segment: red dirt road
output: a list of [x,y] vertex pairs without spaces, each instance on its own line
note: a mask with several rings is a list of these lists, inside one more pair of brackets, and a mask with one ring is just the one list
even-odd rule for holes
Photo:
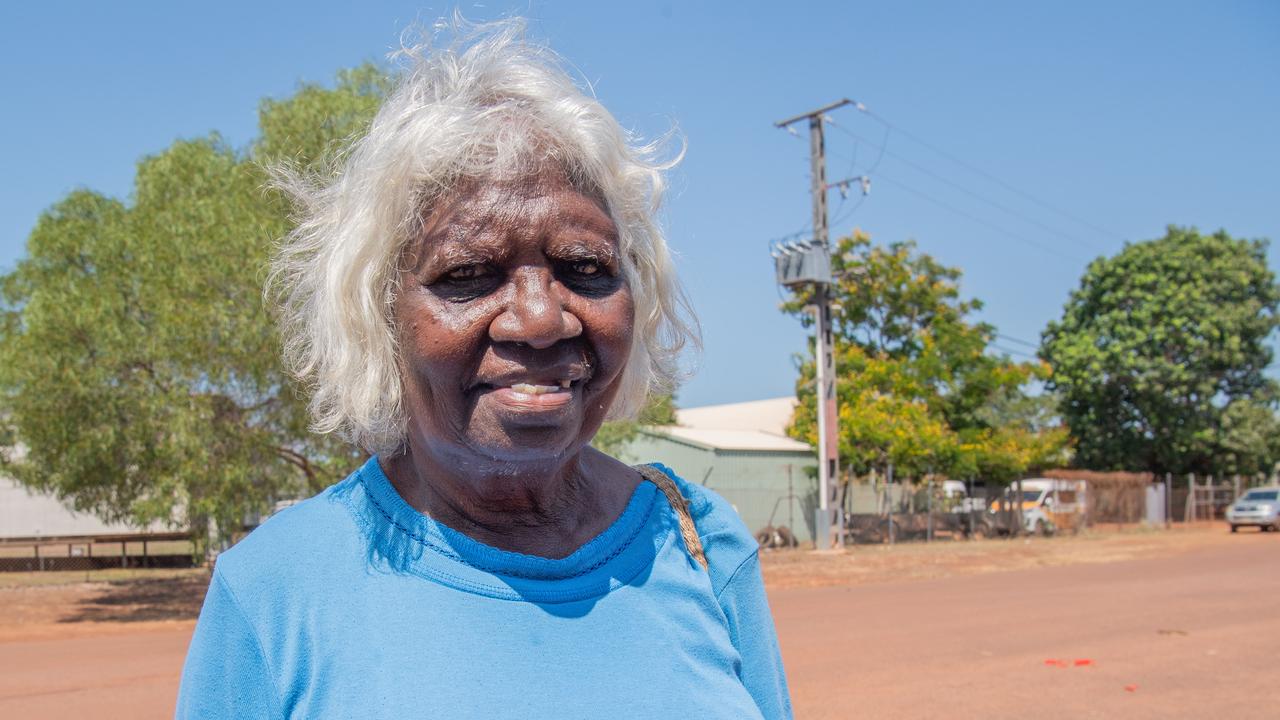
[[1280,718],[1280,534],[1241,534],[1231,540],[1174,556],[875,585],[780,589],[770,594],[798,718],[1038,718]]
[[97,635],[78,635],[10,641],[0,644],[0,717],[17,719],[94,718],[105,720],[128,720],[172,717],[182,663],[194,623],[180,622]]
[[[1183,533],[925,546],[859,550],[843,557],[796,553],[766,558],[765,571],[798,718],[1093,718],[1280,718],[1276,679],[1280,653],[1280,534],[1243,533],[1233,537],[1216,528]],[[0,718],[171,718],[179,675],[204,580],[199,574],[176,581],[0,589]]]

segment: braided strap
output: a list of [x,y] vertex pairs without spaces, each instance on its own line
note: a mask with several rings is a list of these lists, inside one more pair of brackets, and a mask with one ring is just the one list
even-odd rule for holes
[[652,465],[638,465],[634,468],[662,491],[677,516],[683,541],[688,553],[705,571],[710,569],[690,511],[688,502],[672,479],[664,472]]

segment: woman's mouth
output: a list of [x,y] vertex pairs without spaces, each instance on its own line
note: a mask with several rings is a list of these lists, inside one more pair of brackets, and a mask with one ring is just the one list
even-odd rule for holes
[[553,410],[565,407],[574,401],[576,385],[574,381],[563,379],[551,384],[545,382],[520,382],[490,386],[489,395],[501,405],[510,409],[524,412]]
[[511,390],[516,393],[531,395],[540,395],[570,390],[572,382],[568,379],[559,381],[559,385],[541,385],[529,383],[516,383],[510,386]]

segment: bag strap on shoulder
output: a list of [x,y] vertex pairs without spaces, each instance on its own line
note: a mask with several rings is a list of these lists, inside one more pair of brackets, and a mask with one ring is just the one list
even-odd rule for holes
[[708,562],[694,522],[690,513],[688,501],[683,495],[676,484],[666,473],[654,466],[645,464],[634,467],[642,476],[658,487],[666,497],[670,505],[676,513],[681,533],[687,552],[705,570],[709,570]]

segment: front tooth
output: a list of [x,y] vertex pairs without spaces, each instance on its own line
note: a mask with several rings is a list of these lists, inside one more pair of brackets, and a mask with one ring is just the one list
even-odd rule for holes
[[560,380],[560,387],[563,389],[568,389],[571,384],[571,380]]
[[547,386],[525,383],[516,383],[511,386],[512,390],[519,393],[535,395],[555,392],[559,389],[555,386]]

